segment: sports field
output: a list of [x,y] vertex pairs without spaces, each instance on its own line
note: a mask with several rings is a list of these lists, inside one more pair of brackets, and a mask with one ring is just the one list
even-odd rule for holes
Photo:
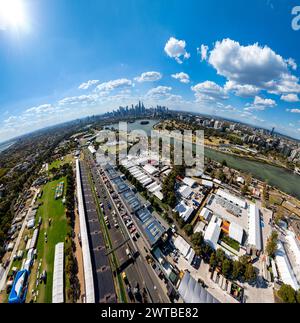
[[[37,201],[43,203],[39,208],[36,219],[37,223],[40,216],[42,218],[42,222],[39,235],[37,247],[38,252],[37,254],[37,258],[31,272],[29,289],[28,290],[27,301],[32,300],[32,291],[33,289],[38,291],[37,302],[44,303],[52,303],[52,289],[53,271],[54,261],[55,245],[60,242],[64,242],[67,234],[67,222],[65,212],[65,208],[62,202],[62,199],[55,200],[55,190],[59,182],[64,181],[66,184],[66,178],[64,177],[48,183],[43,188],[43,193],[42,198]],[[41,273],[43,270],[47,270],[47,279],[46,284],[41,283],[36,288],[37,272]],[[45,232],[47,235],[47,243],[45,240]],[[41,260],[41,265],[39,269],[37,268]],[[51,219],[51,224],[49,223],[49,219]]]

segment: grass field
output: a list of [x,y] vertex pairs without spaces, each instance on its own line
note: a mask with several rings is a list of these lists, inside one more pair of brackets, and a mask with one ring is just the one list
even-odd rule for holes
[[6,174],[9,169],[7,168],[0,168],[0,178]]
[[64,160],[58,159],[54,161],[50,164],[49,165],[49,170],[51,170],[53,168],[58,168],[63,165],[66,164],[71,163],[73,161],[73,157],[70,153],[69,155],[67,155],[62,159]]
[[[39,217],[42,217],[42,223],[40,229],[37,247],[38,252],[37,259],[30,275],[30,284],[28,289],[27,302],[32,298],[31,291],[35,288],[38,267],[38,263],[42,260],[42,264],[39,273],[46,269],[47,273],[47,280],[46,284],[39,284],[37,289],[39,293],[37,298],[37,302],[42,303],[52,303],[52,289],[53,271],[54,261],[55,245],[60,242],[64,242],[67,234],[67,222],[65,214],[65,208],[62,202],[62,199],[55,200],[54,198],[56,185],[61,181],[64,181],[66,187],[66,178],[62,178],[48,183],[43,187],[43,197],[37,201],[42,203],[38,211],[36,220],[38,221]],[[45,240],[45,231],[47,234],[48,240],[46,244]],[[51,225],[49,225],[49,219],[52,219]],[[67,190],[65,186],[63,190]]]

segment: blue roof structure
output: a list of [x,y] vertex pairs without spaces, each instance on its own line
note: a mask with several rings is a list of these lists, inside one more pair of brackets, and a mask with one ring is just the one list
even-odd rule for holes
[[106,169],[106,171],[108,175],[108,177],[111,179],[115,179],[113,178],[119,177],[119,176],[118,172],[113,168],[115,167],[109,166]]
[[122,195],[124,199],[124,201],[131,212],[131,213],[135,213],[136,212],[142,208],[142,204],[141,203],[138,199],[133,191],[130,190],[125,192]]
[[30,273],[26,270],[22,270],[17,272],[8,300],[9,303],[24,303],[26,298],[27,290],[27,285],[29,274]]
[[122,193],[128,190],[129,190],[129,188],[127,184],[120,178],[122,177],[117,177],[113,179],[112,182],[116,188],[118,192],[118,193]]
[[162,235],[166,230],[165,229],[158,221],[149,211],[147,208],[143,208],[136,212],[136,215],[138,219],[137,223],[142,229],[150,245],[151,246],[152,246],[158,242]]

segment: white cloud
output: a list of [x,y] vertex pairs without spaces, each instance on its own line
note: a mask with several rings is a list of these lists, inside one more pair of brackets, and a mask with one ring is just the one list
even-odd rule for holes
[[170,92],[172,89],[172,87],[164,86],[159,86],[154,88],[153,88],[148,91],[146,95],[147,98],[154,99],[165,99],[169,97],[171,95]]
[[286,94],[288,95],[283,95],[281,96],[281,100],[288,102],[298,102],[300,101],[298,95],[296,94]]
[[267,83],[265,87],[268,91],[270,93],[278,95],[284,94],[288,94],[293,92],[296,93],[300,93],[300,89],[299,78],[293,75],[289,74],[283,74],[280,80],[276,81],[271,81]]
[[297,68],[297,64],[296,61],[292,58],[290,58],[286,60],[287,64],[294,70],[298,69]]
[[119,79],[113,80],[99,84],[96,88],[97,91],[102,92],[108,92],[112,91],[116,89],[120,89],[129,88],[134,86],[134,84],[131,80],[123,78],[121,79]]
[[143,73],[139,76],[135,78],[135,81],[142,83],[143,82],[152,82],[160,80],[162,78],[162,74],[158,72],[152,71],[148,72]]
[[232,81],[227,81],[224,87],[225,91],[228,92],[232,92],[236,95],[242,97],[253,97],[259,93],[260,91],[260,89],[258,87],[251,85],[248,84],[244,85],[237,84],[236,82]]
[[77,88],[82,90],[86,90],[88,89],[94,85],[98,84],[99,82],[99,80],[90,80],[88,81],[81,84],[79,84],[81,85]]
[[234,82],[234,84],[243,86],[247,85],[276,94],[300,92],[299,79],[291,74],[289,67],[295,70],[296,64],[292,58],[286,60],[281,56],[275,53],[272,49],[267,46],[262,47],[258,44],[243,46],[238,42],[228,39],[224,39],[221,41],[216,42],[214,49],[210,53],[209,58],[209,62],[216,70],[218,74],[226,77],[228,81]]
[[58,103],[60,106],[79,105],[79,104],[84,105],[93,104],[97,103],[99,96],[95,94],[92,94],[88,95],[84,95],[69,97],[67,97],[59,101]]
[[171,77],[178,80],[182,83],[188,84],[190,81],[189,75],[183,72],[179,72],[181,73],[172,74]]
[[263,111],[268,108],[272,108],[276,106],[276,101],[273,100],[268,98],[265,99],[260,97],[261,96],[256,96],[252,105],[246,105],[248,106],[244,109],[247,111],[251,111],[255,110],[259,111]]
[[208,52],[209,48],[208,46],[202,44],[200,47],[201,48],[197,48],[197,52],[200,54],[201,60],[202,61],[207,60],[208,56]]
[[267,99],[262,98],[258,96],[256,96],[254,100],[254,105],[259,106],[272,107],[276,106],[276,102],[274,100],[270,99],[267,98]]
[[199,101],[206,101],[223,100],[228,99],[228,97],[225,90],[220,86],[214,82],[210,81],[206,81],[202,83],[198,83],[197,85],[191,87],[192,91],[195,92],[195,96],[198,102]]
[[26,110],[25,111],[26,114],[35,114],[50,113],[54,111],[55,109],[55,107],[50,104],[44,104],[34,107],[30,108]]
[[8,125],[14,123],[17,119],[18,121],[18,117],[14,116],[11,116],[6,119],[4,121],[5,124]]
[[183,40],[177,40],[176,38],[172,37],[171,37],[166,44],[164,49],[166,53],[169,57],[173,58],[178,62],[176,63],[182,64],[183,61],[182,61],[181,57],[185,58],[183,59],[188,59],[190,58],[190,54],[186,51],[185,46],[186,48],[186,42]]
[[293,113],[300,114],[300,109],[287,109],[286,111]]

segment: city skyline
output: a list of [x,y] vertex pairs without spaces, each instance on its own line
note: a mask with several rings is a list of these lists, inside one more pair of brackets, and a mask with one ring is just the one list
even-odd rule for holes
[[291,28],[293,4],[287,4],[283,1],[254,1],[252,6],[245,13],[241,4],[232,0],[225,5],[215,1],[208,3],[192,1],[180,5],[169,2],[162,4],[155,0],[150,6],[146,1],[124,1],[117,9],[107,1],[86,4],[81,0],[71,7],[64,1],[26,2],[19,0],[23,7],[24,17],[18,27],[0,22],[0,65],[2,72],[0,78],[0,103],[1,119],[0,142],[45,127],[91,115],[100,115],[122,106],[130,105],[141,100],[148,106],[164,105],[170,109],[221,117],[269,129],[275,128],[280,133],[300,139],[299,97],[300,89],[298,68],[299,56],[297,41],[300,34]]

